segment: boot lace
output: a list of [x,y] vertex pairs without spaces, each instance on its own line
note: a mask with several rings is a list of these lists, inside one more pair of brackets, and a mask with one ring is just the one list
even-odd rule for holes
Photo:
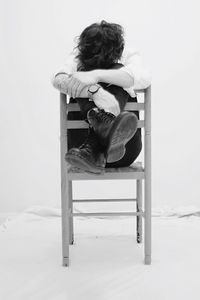
[[116,118],[115,115],[111,114],[113,113],[107,112],[103,109],[99,109],[98,114],[96,116],[97,119],[101,121],[106,123],[110,123],[112,121]]
[[87,138],[86,136],[86,140],[83,143],[79,148],[81,149],[84,148],[86,149],[88,153],[92,153],[94,148],[96,147],[97,143],[96,137],[92,131],[91,130],[90,128]]

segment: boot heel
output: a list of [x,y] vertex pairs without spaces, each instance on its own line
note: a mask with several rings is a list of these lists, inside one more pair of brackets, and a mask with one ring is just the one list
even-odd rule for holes
[[125,146],[122,144],[118,145],[116,144],[114,145],[108,150],[106,160],[107,158],[107,162],[110,163],[120,160],[124,155],[126,150],[125,151]]

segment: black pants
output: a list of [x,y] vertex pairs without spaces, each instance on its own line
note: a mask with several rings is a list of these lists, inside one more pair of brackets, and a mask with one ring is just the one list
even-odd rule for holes
[[[123,157],[118,161],[111,163],[106,163],[106,167],[123,167],[131,165],[133,163],[140,153],[142,148],[141,131],[139,127],[134,136],[129,141],[126,145],[126,151]],[[75,98],[77,99],[70,98],[70,103],[78,103],[80,107],[80,112],[68,112],[68,120],[79,120],[84,119],[87,123],[87,111],[92,108],[96,107],[95,103],[87,98]],[[105,83],[100,83],[103,88],[114,95],[118,102],[120,107],[120,111],[123,110],[127,102],[137,102],[137,97],[133,98],[122,88],[118,86],[114,85],[109,85]],[[88,129],[68,129],[68,149],[75,147],[79,147],[83,143],[86,138],[88,134]],[[121,64],[117,64],[112,68],[117,68],[121,67]],[[139,111],[133,111],[139,119]]]

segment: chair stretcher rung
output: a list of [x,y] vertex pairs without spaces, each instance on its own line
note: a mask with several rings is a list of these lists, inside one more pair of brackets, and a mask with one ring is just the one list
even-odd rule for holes
[[[67,129],[73,129],[84,128],[88,128],[89,126],[85,121],[79,120],[68,120],[66,126]],[[138,123],[138,128],[143,128],[144,126],[144,120],[139,120]]]
[[[135,111],[144,110],[144,103],[134,102],[127,102],[125,107],[124,110],[130,110]],[[76,103],[71,103],[67,104],[67,110],[70,111],[80,111],[80,108],[78,104]]]
[[68,175],[68,179],[71,180],[110,180],[121,179],[119,180],[134,179],[144,179],[144,172],[129,172],[125,173],[107,173],[96,175],[97,174],[92,174],[86,173],[88,174],[80,173],[69,173]]
[[104,212],[88,213],[71,213],[72,216],[144,216],[144,212],[142,211],[140,212]]
[[84,202],[117,202],[132,201],[137,201],[137,199],[135,198],[131,198],[133,199],[126,198],[128,199],[82,199],[72,200],[72,202],[81,202],[79,203]]

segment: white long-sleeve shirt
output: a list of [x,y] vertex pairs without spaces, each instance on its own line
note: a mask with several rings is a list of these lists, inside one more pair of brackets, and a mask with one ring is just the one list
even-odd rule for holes
[[[124,65],[125,66],[120,69],[126,72],[133,78],[134,82],[133,86],[129,88],[124,88],[130,95],[132,97],[136,97],[135,90],[144,89],[148,87],[151,83],[151,76],[149,70],[143,67],[142,62],[142,60],[140,54],[137,50],[125,48],[122,54],[121,58],[118,62]],[[76,58],[75,59],[76,54],[72,52],[68,57],[63,66],[56,71],[51,77],[52,85],[56,74],[60,72],[65,72],[69,74],[72,74],[77,71],[78,62]]]

